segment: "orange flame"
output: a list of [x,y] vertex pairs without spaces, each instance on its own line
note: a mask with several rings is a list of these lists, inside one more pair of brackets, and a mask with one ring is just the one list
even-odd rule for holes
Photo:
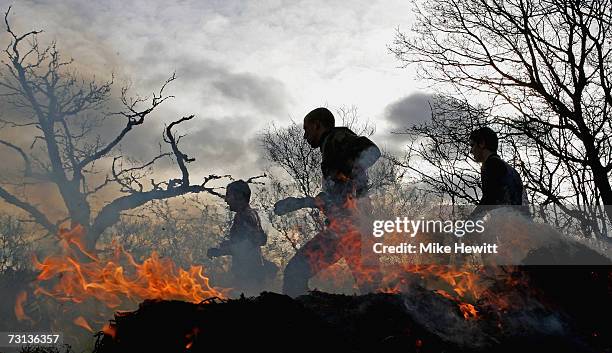
[[[364,230],[359,226],[360,218],[367,214],[362,214],[360,202],[352,193],[348,193],[341,206],[336,206],[335,212],[326,212],[326,206],[321,204],[316,205],[327,215],[329,223],[327,229],[340,238],[338,248],[350,268],[356,283],[380,282],[379,292],[394,293],[399,293],[408,289],[409,282],[417,277],[436,283],[433,288],[443,288],[452,291],[452,295],[445,290],[440,289],[436,293],[443,295],[457,304],[465,319],[474,319],[478,317],[476,308],[471,303],[487,294],[487,287],[480,283],[481,275],[472,268],[465,267],[461,268],[441,265],[414,265],[386,266],[384,272],[380,266],[374,265],[368,249],[365,249],[369,234],[361,234]],[[326,269],[323,274],[317,277],[338,284],[347,282],[341,278],[347,277],[346,268],[341,266],[331,266]],[[315,250],[306,252],[311,262],[317,265],[326,263],[328,254],[324,251]],[[347,177],[340,174],[336,177],[344,181]],[[493,302],[499,301],[504,299],[491,298]],[[364,205],[367,210],[369,205]],[[382,275],[382,281],[379,280]]]
[[[38,285],[34,294],[43,294],[64,301],[80,303],[90,298],[97,299],[110,308],[116,308],[127,298],[132,300],[155,299],[175,299],[193,302],[200,302],[211,297],[225,297],[224,290],[211,287],[208,278],[204,276],[202,266],[192,266],[188,271],[178,267],[169,259],[161,259],[155,252],[140,264],[120,247],[116,248],[114,261],[102,261],[95,255],[87,252],[82,245],[83,227],[76,227],[71,230],[60,233],[64,245],[65,255],[48,257],[41,262],[35,259],[35,266],[40,272],[37,278],[38,282],[56,278],[60,280],[49,290]],[[90,261],[81,263],[69,244],[74,244]]]
[[115,339],[116,335],[116,326],[112,325],[108,323],[103,326],[102,331],[105,335],[109,336],[114,339]]
[[438,290],[435,292],[446,298],[457,303],[461,312],[466,320],[471,319],[469,318],[476,319],[477,317],[477,311],[473,305],[472,304],[460,302],[459,298],[454,297],[448,293],[443,290]]
[[474,319],[477,318],[477,311],[473,305],[468,303],[459,303],[459,307],[463,315],[466,320],[472,318]]
[[26,315],[24,310],[23,305],[27,300],[27,292],[25,291],[21,291],[17,296],[15,305],[14,310],[16,317],[19,321],[27,320],[29,321],[33,321],[30,317]]
[[93,333],[94,331],[83,316],[76,317],[73,321],[76,325],[81,327]]
[[199,333],[199,329],[198,327],[194,327],[191,332],[185,335],[186,339],[188,339],[189,340],[185,347],[187,348],[185,349],[190,349],[193,345],[194,339]]

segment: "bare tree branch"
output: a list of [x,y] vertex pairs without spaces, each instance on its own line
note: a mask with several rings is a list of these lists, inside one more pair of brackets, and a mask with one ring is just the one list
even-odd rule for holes
[[[404,66],[417,64],[420,75],[441,87],[465,95],[476,94],[490,99],[491,116],[508,141],[512,141],[510,154],[522,163],[522,171],[528,182],[527,187],[537,199],[552,203],[582,223],[585,218],[598,219],[598,210],[605,209],[609,223],[612,218],[612,209],[601,205],[612,205],[612,186],[610,180],[612,169],[612,149],[610,145],[612,99],[610,86],[612,51],[611,1],[581,2],[566,0],[532,1],[467,0],[428,0],[414,4],[417,19],[410,35],[397,31],[394,42],[389,49]],[[607,226],[603,224],[601,229],[593,231],[598,235]],[[447,182],[442,177],[430,182]]]
[[19,199],[0,186],[0,197],[7,202],[27,212],[36,222],[42,226],[48,231],[52,233],[57,233],[57,227],[47,219],[47,217],[34,206],[26,202]]
[[[24,176],[37,178],[55,184],[72,225],[80,224],[85,228],[87,246],[93,250],[102,232],[116,221],[121,213],[156,199],[165,199],[190,193],[206,192],[217,196],[221,196],[208,182],[222,178],[218,176],[208,176],[201,185],[190,185],[189,174],[186,164],[195,160],[179,150],[180,136],[174,135],[173,127],[194,117],[188,116],[172,123],[165,129],[163,138],[170,146],[171,152],[163,152],[160,144],[160,152],[148,162],[142,164],[114,153],[134,128],[143,125],[147,119],[160,105],[173,96],[165,94],[166,87],[176,79],[175,73],[171,75],[151,97],[128,96],[128,87],[122,87],[120,99],[123,106],[119,112],[109,114],[107,109],[111,97],[114,74],[109,81],[97,81],[95,77],[87,79],[71,69],[73,59],[63,60],[54,42],[46,46],[40,45],[37,36],[43,31],[31,31],[21,35],[14,32],[9,22],[10,6],[5,15],[6,30],[10,38],[10,42],[4,51],[0,73],[0,98],[22,115],[17,118],[0,121],[0,128],[19,128],[33,138],[29,149],[21,148],[19,143],[8,140],[0,140],[0,144],[16,152],[24,162]],[[175,156],[182,178],[160,182],[150,179],[154,164],[162,157]],[[22,209],[49,231],[55,231],[56,227],[35,207],[19,199],[2,187],[0,194],[1,199]],[[128,194],[111,201],[98,212],[89,200],[109,185],[118,185],[121,192]],[[96,134],[96,129],[102,126],[108,116],[125,118],[125,124],[118,134],[108,139]],[[23,186],[31,181],[23,179],[13,180],[5,184]],[[106,176],[103,181],[95,178],[103,172]],[[103,170],[111,157],[112,163],[108,170]],[[90,188],[93,179],[98,181],[97,186]]]

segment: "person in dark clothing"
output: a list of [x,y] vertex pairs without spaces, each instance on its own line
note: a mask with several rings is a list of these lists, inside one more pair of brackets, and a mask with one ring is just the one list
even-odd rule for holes
[[275,265],[262,257],[261,249],[267,242],[267,235],[262,228],[259,216],[255,210],[249,206],[251,191],[247,183],[241,179],[231,183],[227,186],[225,200],[231,211],[236,212],[229,233],[228,239],[224,241],[216,248],[211,248],[207,251],[209,257],[232,255],[231,271],[237,288],[245,292],[257,294],[266,280],[275,275],[276,271]]
[[470,135],[471,154],[476,162],[482,163],[481,170],[481,180],[482,196],[476,208],[471,214],[472,218],[482,217],[487,212],[498,207],[509,206],[513,207],[527,216],[529,212],[526,195],[520,175],[513,167],[499,157],[497,153],[498,145],[498,138],[496,133],[491,129],[487,127],[483,127],[473,131]]
[[320,148],[322,155],[322,192],[314,198],[289,198],[279,201],[275,206],[275,212],[279,215],[304,207],[316,207],[322,209],[328,221],[326,227],[298,250],[285,268],[283,288],[285,294],[297,296],[308,292],[308,280],[319,272],[344,258],[351,270],[362,293],[376,289],[380,275],[378,259],[369,257],[369,248],[362,252],[363,239],[369,235],[371,207],[367,193],[368,180],[367,169],[372,166],[382,154],[376,145],[366,137],[358,135],[346,127],[335,127],[335,120],[332,113],[327,108],[317,108],[306,115],[304,119],[304,137],[312,148]]

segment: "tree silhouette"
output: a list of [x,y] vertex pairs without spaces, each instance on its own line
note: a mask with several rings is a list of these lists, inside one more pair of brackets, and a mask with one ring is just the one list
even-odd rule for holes
[[[501,141],[513,147],[528,188],[537,194],[541,203],[555,205],[585,224],[597,222],[596,216],[605,213],[612,218],[612,191],[610,175],[612,169],[612,122],[610,115],[612,104],[611,62],[612,58],[612,5],[610,1],[530,0],[470,0],[466,1],[444,0],[428,0],[416,7],[417,19],[411,35],[398,31],[390,50],[405,64],[418,64],[420,75],[446,88],[465,95],[489,97],[491,111],[500,129],[505,130],[507,141]],[[605,234],[605,219],[599,218],[600,225],[595,227]]]
[[[121,89],[122,110],[110,114],[104,109],[110,98],[113,80],[103,82],[82,79],[71,67],[72,60],[63,61],[54,43],[42,48],[36,37],[43,31],[33,31],[23,34],[15,33],[9,23],[10,7],[5,14],[6,33],[10,36],[10,43],[4,51],[3,67],[0,78],[1,96],[7,105],[20,113],[17,117],[2,120],[2,129],[19,129],[10,136],[33,136],[29,149],[14,141],[2,139],[0,144],[16,153],[23,163],[23,173],[14,180],[4,181],[0,186],[0,197],[6,202],[19,208],[48,232],[57,233],[60,222],[53,222],[24,196],[17,194],[22,185],[44,183],[56,186],[72,226],[81,225],[86,232],[86,247],[93,250],[102,232],[118,220],[121,212],[138,207],[152,200],[165,199],[189,193],[205,192],[220,196],[207,183],[220,177],[213,175],[207,177],[199,184],[191,184],[187,164],[194,161],[179,149],[180,137],[172,131],[177,125],[193,119],[193,115],[183,117],[169,124],[163,132],[163,140],[170,148],[170,152],[161,152],[150,161],[140,164],[127,162],[125,157],[117,154],[118,145],[128,137],[131,131],[143,125],[152,112],[169,98],[164,92],[168,84],[175,80],[175,75],[171,76],[152,97],[129,97],[127,87]],[[173,158],[180,171],[180,177],[166,181],[156,181],[149,178],[155,163],[162,158]],[[91,197],[113,184],[122,195],[101,207],[97,213],[91,208]],[[96,129],[109,121],[120,117],[125,122],[119,133],[109,139],[96,134]],[[112,157],[112,163],[103,181],[94,177]]]

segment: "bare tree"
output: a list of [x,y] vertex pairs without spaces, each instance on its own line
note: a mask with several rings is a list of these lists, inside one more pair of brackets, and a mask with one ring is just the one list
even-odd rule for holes
[[[51,184],[57,187],[69,219],[73,226],[78,224],[84,227],[87,235],[86,246],[92,250],[102,232],[119,220],[121,212],[138,207],[152,200],[165,199],[189,193],[207,192],[217,195],[214,189],[205,185],[218,176],[206,177],[201,184],[191,184],[186,164],[195,161],[179,150],[179,137],[172,130],[179,124],[192,119],[193,115],[184,117],[166,126],[163,135],[164,142],[171,148],[169,152],[161,152],[150,161],[142,164],[125,163],[123,156],[115,154],[118,146],[133,129],[144,124],[150,114],[161,104],[172,97],[164,94],[165,87],[176,78],[173,74],[152,97],[129,97],[127,87],[121,90],[122,110],[115,113],[108,113],[104,109],[110,98],[113,81],[102,82],[82,80],[71,68],[72,60],[63,61],[54,43],[43,48],[38,44],[37,35],[42,31],[32,31],[21,35],[14,32],[9,23],[9,9],[5,14],[6,32],[11,40],[4,52],[3,69],[0,73],[0,89],[7,106],[20,112],[19,116],[13,119],[2,119],[2,129],[17,129],[10,136],[32,136],[31,146],[27,148],[14,141],[0,140],[0,144],[16,153],[23,162],[23,173],[15,180],[5,180],[0,187],[0,196],[4,201],[21,209],[34,221],[52,233],[57,232],[59,222],[52,222],[39,208],[17,193],[23,185],[41,183]],[[145,182],[155,162],[165,157],[172,158],[180,170],[180,178],[159,182],[150,179]],[[106,204],[94,215],[90,201],[93,196],[112,185],[117,186],[123,195]],[[98,127],[112,119],[124,119],[124,125],[117,135],[107,140],[94,133]],[[101,169],[100,165],[112,157],[112,166],[103,180],[94,177]]]
[[[471,105],[467,100],[441,95],[434,95],[430,101],[431,117],[429,121],[405,127],[406,129],[394,133],[407,135],[409,142],[406,155],[401,158],[395,158],[394,162],[408,171],[408,175],[415,187],[421,191],[420,196],[427,195],[429,199],[440,206],[445,217],[454,215],[462,217],[471,211],[470,205],[476,204],[481,196],[480,170],[470,156],[470,147],[468,139],[470,132],[482,126],[488,126],[497,130],[502,141],[498,153],[514,167],[522,172],[529,200],[535,200],[531,204],[532,212],[542,220],[559,228],[587,234],[605,234],[605,224],[592,224],[588,219],[597,219],[597,214],[588,209],[589,205],[577,205],[571,209],[562,203],[562,208],[546,200],[545,196],[557,191],[558,185],[553,185],[555,173],[559,173],[559,169],[546,169],[550,164],[541,148],[522,136],[514,134],[484,107]],[[526,158],[520,158],[523,150],[532,152]],[[575,179],[584,176],[574,175]]]
[[490,97],[492,111],[499,126],[511,137],[508,141],[521,161],[520,167],[530,189],[540,196],[542,202],[554,204],[574,216],[592,224],[595,215],[605,210],[609,221],[612,217],[612,190],[609,177],[612,170],[612,120],[610,114],[612,103],[611,61],[612,57],[612,5],[610,1],[532,0],[497,0],[427,0],[414,7],[418,17],[411,36],[398,31],[390,50],[405,64],[419,63],[420,74],[446,88],[450,88],[465,94],[479,94]]
[[395,163],[409,171],[409,175],[418,186],[426,192],[435,195],[441,204],[448,202],[452,205],[464,203],[475,204],[479,198],[480,188],[479,172],[474,163],[470,163],[468,137],[470,132],[479,126],[486,124],[488,115],[482,108],[475,107],[464,101],[441,95],[434,95],[430,101],[431,117],[429,121],[407,126],[405,130],[393,132],[407,135],[409,141],[406,154],[403,158],[394,158]]
[[14,271],[26,269],[29,262],[28,249],[29,251],[29,244],[27,240],[27,230],[23,223],[19,222],[17,218],[7,215],[0,215],[0,274],[3,274],[7,271]]

